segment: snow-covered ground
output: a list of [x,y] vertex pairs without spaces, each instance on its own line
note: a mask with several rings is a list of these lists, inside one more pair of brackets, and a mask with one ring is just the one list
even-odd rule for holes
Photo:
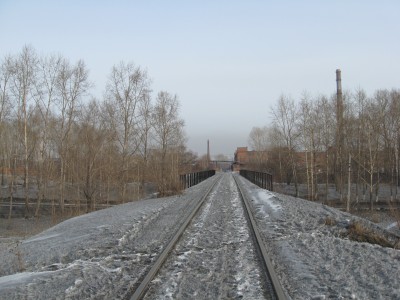
[[352,241],[344,237],[349,225],[356,221],[380,235],[385,235],[389,238],[396,239],[383,229],[365,220],[323,205],[292,197],[261,190],[243,178],[242,183],[247,187],[246,191],[252,200],[255,214],[260,228],[273,260],[275,266],[284,288],[293,299],[400,299],[400,251],[371,244]]
[[130,289],[134,289],[137,279],[145,273],[159,252],[169,240],[171,236],[183,221],[184,217],[194,206],[215,178],[189,189],[183,196],[147,200],[125,204],[70,219],[60,224],[24,241],[18,245],[10,244],[10,239],[3,240],[1,244],[6,244],[7,249],[1,246],[0,263],[0,299],[19,299],[23,298],[38,299],[85,299],[89,298],[104,299],[118,299],[125,298]]
[[[123,298],[137,286],[137,281],[148,269],[151,263],[190,210],[218,176],[215,176],[189,189],[181,196],[133,202],[70,219],[18,244],[12,243],[10,239],[0,239],[0,299],[114,299]],[[355,242],[344,237],[350,223],[357,220],[373,230],[389,237],[389,233],[374,224],[326,206],[262,190],[240,177],[240,181],[250,198],[257,221],[281,282],[289,297],[296,299],[400,299],[400,251],[366,243]],[[207,205],[197,217],[193,228],[202,228],[201,224],[208,223],[206,233],[211,235],[210,228],[214,228],[212,233],[222,234],[221,238],[229,232],[241,232],[243,221],[237,211],[237,196],[226,186],[227,196],[216,195],[206,215]],[[178,247],[176,251],[180,265],[166,265],[172,276],[166,281],[160,278],[162,288],[177,286],[188,255],[195,253],[187,246],[215,247],[215,239],[209,241],[195,231],[184,236],[182,240],[188,242]],[[247,242],[246,234],[236,236],[238,244]],[[221,214],[230,210],[232,204],[231,219],[224,219]],[[231,283],[246,277],[239,275],[227,278]],[[215,251],[207,250],[211,260],[215,257]],[[246,290],[246,281],[242,280],[242,289]],[[229,185],[230,179],[226,178],[225,185]],[[228,231],[220,230],[222,226],[227,227]],[[205,270],[192,268],[192,272]]]

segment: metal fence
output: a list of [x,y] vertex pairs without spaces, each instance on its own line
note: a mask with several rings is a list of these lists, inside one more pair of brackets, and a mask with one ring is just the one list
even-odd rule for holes
[[240,170],[239,174],[253,183],[264,189],[268,190],[273,191],[273,184],[272,175],[268,173],[255,171],[245,170]]
[[182,184],[183,188],[188,188],[197,184],[201,182],[214,175],[215,175],[216,171],[214,170],[207,170],[203,171],[184,174],[180,175],[180,180]]

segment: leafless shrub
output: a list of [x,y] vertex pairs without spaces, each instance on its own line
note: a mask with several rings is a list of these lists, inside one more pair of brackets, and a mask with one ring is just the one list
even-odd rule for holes
[[379,245],[383,247],[395,248],[396,247],[396,243],[394,243],[388,240],[385,236],[367,228],[364,226],[359,222],[354,222],[349,225],[347,232],[343,235],[346,237],[350,240],[359,242],[363,242],[373,244]]

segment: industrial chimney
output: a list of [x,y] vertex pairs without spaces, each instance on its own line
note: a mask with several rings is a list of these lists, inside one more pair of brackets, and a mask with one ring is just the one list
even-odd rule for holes
[[209,166],[210,160],[210,149],[209,140],[207,140],[207,162]]

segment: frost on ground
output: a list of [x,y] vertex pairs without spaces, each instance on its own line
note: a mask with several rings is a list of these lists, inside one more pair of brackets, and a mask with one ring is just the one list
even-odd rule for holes
[[[123,299],[137,286],[137,282],[146,272],[153,261],[187,213],[217,177],[215,176],[187,190],[182,196],[133,202],[70,219],[35,236],[21,241],[11,238],[0,238],[0,299]],[[398,276],[400,272],[400,251],[366,243],[352,241],[347,236],[351,224],[358,221],[371,230],[394,240],[384,229],[367,221],[323,205],[262,190],[245,180],[239,177],[250,199],[257,221],[281,282],[288,295],[294,299],[400,299],[400,286]],[[211,261],[204,260],[204,264],[212,267],[208,268],[195,264],[192,270],[194,278],[202,272],[214,280],[212,268],[221,262],[221,270],[232,264],[252,266],[239,246],[247,243],[247,237],[241,230],[243,222],[236,209],[239,205],[236,196],[226,187],[226,195],[221,198],[216,194],[213,203],[197,219],[198,230],[204,228],[207,235],[221,234],[222,239],[229,237],[229,233],[236,228],[240,234],[233,242],[215,246],[218,238],[206,239],[201,235],[191,234],[182,239],[188,241],[175,251],[176,259],[170,268],[171,273],[170,284],[165,290],[165,296],[173,295],[175,287],[185,275],[184,271],[179,271],[181,266],[187,267],[188,258],[206,253]],[[251,286],[248,274],[233,273],[226,275],[226,284],[235,284],[244,296]],[[214,256],[227,249],[231,252],[232,260],[215,260]],[[232,219],[222,217],[227,211]]]
[[288,196],[262,190],[245,180],[241,179],[251,199],[256,218],[272,257],[275,266],[284,288],[293,299],[400,299],[400,285],[398,275],[400,271],[400,250],[393,249],[367,243],[362,243],[349,240],[346,236],[350,223],[358,222],[380,235],[385,236],[389,239],[397,239],[383,229],[365,220],[323,205]]
[[137,281],[147,270],[156,256],[182,221],[183,217],[188,213],[202,195],[205,189],[211,184],[212,180],[200,184],[188,190],[181,196],[158,199],[153,199],[130,203],[99,211],[67,220],[37,235],[16,244],[11,240],[0,239],[1,248],[0,259],[0,299],[19,299],[23,298],[36,299],[85,299],[89,298],[110,299],[118,299],[125,298],[134,287]]

